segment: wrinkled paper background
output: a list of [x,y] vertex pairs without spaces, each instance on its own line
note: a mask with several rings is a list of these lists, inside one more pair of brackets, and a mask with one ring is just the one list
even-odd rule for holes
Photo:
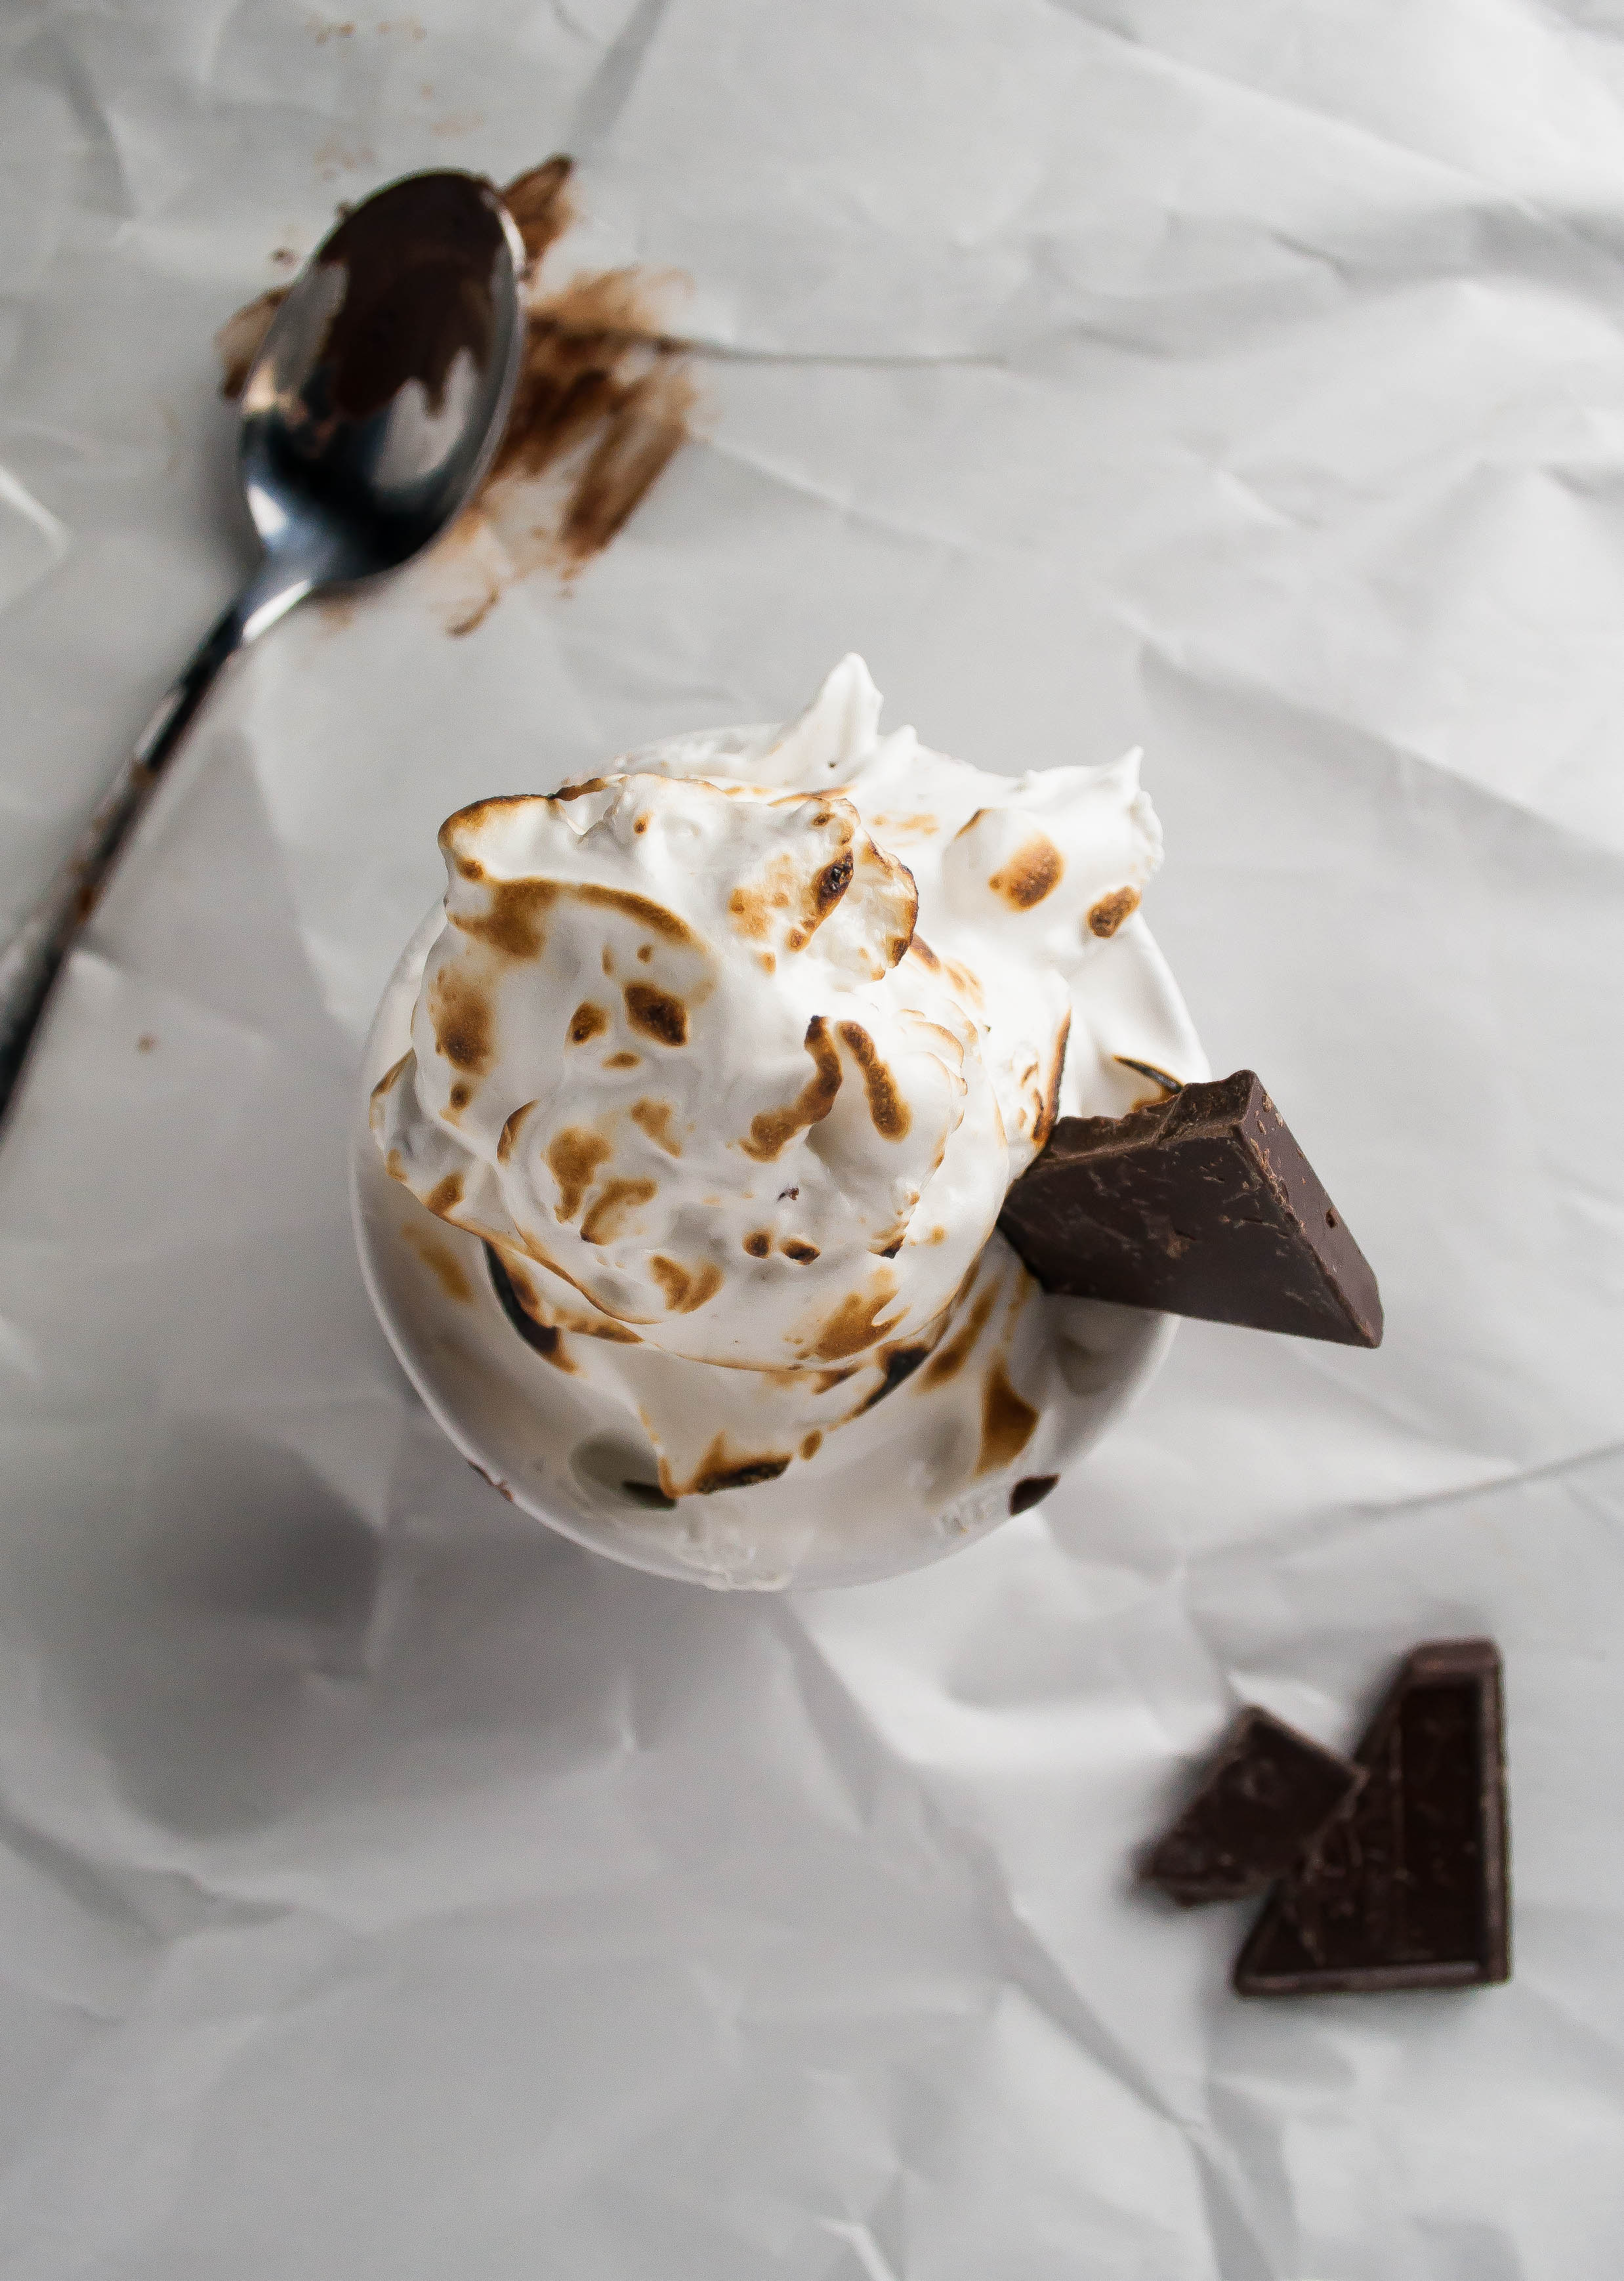
[[[16,914],[247,559],[210,333],[367,187],[436,162],[508,174],[561,147],[583,159],[580,257],[684,271],[706,431],[574,592],[530,577],[463,640],[443,631],[453,565],[432,562],[360,606],[296,615],[223,689],[74,961],[1,1161],[0,2268],[12,2281],[571,2277],[571,2281],[1572,2281],[1612,2269],[1624,2236],[1624,1821],[1617,985],[1624,963],[1624,13],[1614,0],[446,0],[339,23],[282,0],[12,0],[0,15],[0,916]],[[843,1596],[727,1599],[609,1566],[514,1514],[428,1426],[371,1321],[351,1247],[343,1170],[352,1068],[375,993],[438,878],[432,832],[446,809],[686,726],[787,712],[848,646],[932,741],[997,766],[1104,759],[1141,740],[1171,854],[1148,906],[1218,1065],[1260,1069],[1382,1274],[1390,1332],[1375,1357],[1191,1324],[1143,1408],[1048,1504],[936,1572]],[[1345,1745],[1410,1643],[1483,1629],[1505,1650],[1512,1758],[1516,1979],[1488,1992],[1244,2006],[1225,1986],[1242,1913],[1176,1914],[1131,1891],[1126,1863],[1243,1698]]]

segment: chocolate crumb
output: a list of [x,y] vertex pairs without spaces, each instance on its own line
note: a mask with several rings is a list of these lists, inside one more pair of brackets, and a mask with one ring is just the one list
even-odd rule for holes
[[1181,1813],[1148,1853],[1141,1874],[1184,1906],[1242,1898],[1264,1888],[1294,1867],[1333,1816],[1357,1794],[1365,1779],[1364,1772],[1257,1707],[1241,1712]]

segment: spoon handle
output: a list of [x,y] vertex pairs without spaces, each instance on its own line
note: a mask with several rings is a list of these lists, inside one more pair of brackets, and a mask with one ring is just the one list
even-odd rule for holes
[[97,807],[44,893],[0,955],[0,1120],[4,1120],[57,978],[128,837],[224,664],[238,648],[257,637],[309,591],[313,580],[270,576],[267,565],[222,614],[164,696],[130,755]]

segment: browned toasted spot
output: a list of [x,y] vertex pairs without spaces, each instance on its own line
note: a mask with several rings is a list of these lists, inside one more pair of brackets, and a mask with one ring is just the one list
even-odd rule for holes
[[605,1058],[603,1065],[606,1069],[629,1069],[638,1065],[641,1056],[628,1050],[621,1049]]
[[881,1383],[863,1404],[859,1415],[865,1413],[909,1378],[927,1358],[931,1350],[927,1344],[898,1345],[883,1350],[884,1375]]
[[461,1200],[464,1189],[463,1173],[453,1171],[445,1176],[424,1200],[429,1210],[439,1217],[447,1217]]
[[[569,1285],[593,1311],[595,1316],[608,1316],[608,1311],[563,1261],[549,1253],[532,1230],[521,1228],[518,1232],[519,1247],[525,1256]],[[645,1323],[655,1319],[653,1316],[617,1315],[607,1318],[620,1323]],[[566,1327],[585,1327],[581,1325],[566,1324]],[[612,1332],[595,1334],[613,1336]]]
[[651,962],[653,955],[653,947],[647,943],[639,946],[637,955],[638,961],[646,963]]
[[1125,886],[1107,895],[1092,906],[1087,914],[1087,924],[1091,932],[1100,939],[1109,939],[1138,908],[1141,901],[1139,892],[1132,886]]
[[772,1240],[769,1231],[757,1230],[746,1235],[743,1240],[743,1247],[748,1255],[757,1258],[766,1257],[770,1253]]
[[531,1344],[554,1367],[568,1374],[576,1374],[576,1365],[568,1350],[561,1326],[554,1325],[537,1325]]
[[753,1120],[749,1136],[739,1144],[748,1155],[759,1162],[775,1159],[794,1133],[822,1120],[831,1110],[841,1083],[841,1070],[838,1048],[830,1036],[824,1017],[816,1014],[809,1021],[803,1042],[815,1064],[815,1075],[806,1082],[794,1102],[781,1109],[761,1112]]
[[560,1328],[609,1342],[632,1344],[642,1343],[638,1334],[627,1326],[612,1318],[598,1314],[589,1317],[557,1310],[557,1318]]
[[[635,835],[641,836],[646,832],[651,819],[647,812],[642,812],[635,818],[632,828]],[[638,955],[646,956],[649,954],[646,950]]]
[[561,890],[556,882],[532,878],[489,883],[487,908],[482,914],[452,913],[452,923],[462,932],[514,960],[530,960],[538,955],[545,943],[545,918]]
[[606,945],[601,955],[601,963],[604,975],[607,978],[612,977],[614,972],[614,963],[612,950]]
[[551,1361],[560,1343],[558,1329],[542,1308],[533,1287],[494,1247],[487,1244],[486,1252],[491,1278],[506,1318],[528,1346]]
[[408,1063],[414,1058],[409,1050],[387,1071],[373,1088],[370,1097],[372,1102],[375,1103],[383,1100],[393,1088]]
[[673,1157],[681,1156],[681,1145],[672,1130],[673,1110],[669,1102],[644,1098],[633,1104],[629,1111],[632,1119],[657,1146]]
[[767,898],[757,889],[739,884],[731,892],[727,909],[736,932],[747,939],[759,939],[767,933],[770,922],[769,908]]
[[1034,1130],[1034,1144],[1040,1150],[1047,1144],[1058,1117],[1060,1092],[1069,1038],[1071,1011],[1068,1008],[1063,1017],[1056,1040],[1041,1108]]
[[614,910],[675,945],[688,945],[693,939],[686,922],[666,907],[632,891],[600,885],[592,882],[571,885],[568,893],[591,907]]
[[610,1019],[606,1009],[591,1001],[583,1001],[570,1018],[568,1032],[568,1041],[573,1044],[584,1042],[606,1030]]
[[978,1474],[997,1470],[1012,1462],[1025,1447],[1038,1422],[1039,1412],[1017,1392],[1008,1379],[1003,1360],[998,1357],[990,1366],[983,1387],[981,1448],[977,1468]]
[[465,1080],[458,1079],[451,1087],[448,1101],[449,1112],[455,1116],[467,1107],[473,1098],[474,1087]]
[[[462,932],[514,958],[534,958],[545,946],[545,915],[560,898],[566,895],[591,908],[614,911],[676,945],[688,945],[693,939],[685,921],[669,909],[635,892],[590,882],[563,882],[535,877],[489,883],[487,909],[482,914],[454,913],[453,923]],[[507,796],[479,803],[453,815],[440,830],[442,849],[453,854],[460,839],[478,828],[484,810],[511,804]],[[585,784],[558,798],[574,797],[598,786]]]
[[924,1383],[930,1388],[947,1382],[956,1375],[984,1330],[996,1299],[996,1288],[984,1290],[974,1304],[968,1318],[946,1344],[937,1349],[925,1372]]
[[930,971],[937,971],[940,970],[941,962],[928,944],[916,932],[910,941],[910,950]]
[[821,1325],[816,1340],[807,1351],[816,1359],[831,1362],[845,1359],[864,1350],[884,1334],[878,1318],[895,1297],[895,1284],[889,1276],[882,1275],[870,1291],[848,1294],[833,1313]]
[[546,1346],[530,1341],[565,1369],[575,1368],[558,1346],[557,1333],[566,1331],[610,1342],[632,1344],[642,1343],[637,1333],[623,1324],[597,1311],[584,1313],[545,1303],[527,1274],[510,1255],[504,1255],[488,1244],[499,1294],[505,1301],[504,1284],[509,1288],[530,1322],[523,1329],[528,1340],[531,1326],[548,1334]]
[[520,1334],[530,1348],[553,1366],[569,1374],[575,1374],[575,1365],[566,1349],[560,1325],[549,1320],[530,1319]]
[[531,1349],[560,1371],[574,1375],[576,1366],[564,1344],[558,1320],[545,1305],[527,1274],[495,1247],[487,1242],[486,1256],[493,1287],[507,1319]]
[[1153,1105],[1171,1095],[1177,1094],[1184,1089],[1184,1082],[1159,1066],[1144,1060],[1118,1054],[1112,1057],[1117,1063],[1150,1079],[1159,1088],[1158,1095],[1148,1097],[1146,1103],[1135,1105]]
[[758,962],[765,972],[770,974],[776,971],[776,955],[771,950],[758,954]]
[[541,1299],[529,1276],[509,1256],[505,1256],[493,1246],[487,1246],[487,1252],[491,1256],[493,1271],[499,1270],[515,1294],[523,1308],[537,1320],[545,1319]]
[[1048,895],[1063,876],[1064,865],[1061,853],[1044,834],[1038,832],[1022,845],[989,878],[988,886],[1015,909],[1023,910],[1033,908]]
[[821,1445],[823,1438],[822,1431],[814,1429],[803,1438],[800,1450],[800,1456],[804,1460],[810,1460],[816,1453]]
[[723,1489],[751,1486],[777,1478],[788,1468],[792,1458],[776,1453],[743,1455],[730,1450],[725,1433],[721,1433],[709,1444],[686,1493],[706,1495]]
[[855,1374],[855,1365],[842,1369],[834,1369],[823,1371],[816,1374],[813,1383],[813,1389],[816,1394],[821,1395],[830,1391]]
[[414,1221],[407,1221],[402,1227],[403,1237],[435,1276],[445,1295],[453,1302],[467,1303],[474,1297],[473,1288],[459,1259],[447,1245]]
[[390,1176],[398,1181],[405,1182],[407,1178],[406,1167],[403,1153],[398,1147],[389,1150],[386,1159],[386,1169]]
[[554,1215],[566,1225],[575,1218],[587,1188],[599,1168],[611,1155],[610,1143],[596,1132],[585,1127],[565,1127],[556,1134],[547,1151],[547,1162],[560,1187],[560,1198]]
[[[486,821],[510,808],[526,808],[536,804],[538,795],[519,793],[486,796],[452,814],[441,826],[437,841],[443,854],[456,856],[463,852],[462,843],[482,829]],[[593,787],[584,785],[575,788],[576,792],[554,795],[559,798],[575,797],[576,793]]]
[[688,923],[661,903],[651,903],[646,894],[633,894],[630,887],[599,887],[592,880],[585,880],[577,887],[569,887],[576,903],[590,903],[593,910],[618,910],[623,919],[629,919],[669,942],[694,942]]
[[483,1075],[494,1056],[491,1003],[473,979],[454,966],[440,970],[429,991],[428,1008],[439,1053],[460,1069],[474,1076]]
[[668,1311],[678,1313],[692,1312],[708,1302],[722,1286],[722,1274],[713,1263],[706,1260],[690,1268],[662,1255],[654,1255],[649,1261],[650,1271],[664,1293]]
[[911,1113],[898,1092],[888,1067],[879,1057],[871,1037],[862,1026],[851,1021],[839,1025],[839,1037],[857,1062],[863,1075],[871,1121],[880,1136],[894,1142],[906,1136],[911,1123]]
[[688,1011],[681,1000],[647,983],[630,983],[623,986],[623,992],[629,1021],[636,1030],[669,1048],[685,1046],[688,1035]]
[[456,868],[460,877],[470,882],[476,883],[485,877],[483,865],[476,858],[469,856],[459,856],[456,860]]
[[652,1199],[658,1191],[654,1181],[638,1179],[624,1179],[607,1181],[589,1209],[582,1223],[581,1233],[584,1241],[598,1245],[615,1241],[623,1230],[625,1222],[637,1209]]
[[509,1161],[517,1136],[517,1129],[520,1120],[533,1103],[527,1103],[512,1112],[505,1122],[499,1138],[497,1153],[499,1163],[505,1164]]
[[854,860],[848,851],[832,860],[817,873],[811,883],[809,899],[816,921],[820,923],[844,896],[850,885],[854,870]]
[[1011,1488],[1009,1499],[1009,1513],[1014,1516],[1030,1509],[1044,1500],[1058,1484],[1059,1476],[1056,1474],[1026,1477],[1016,1482]]
[[780,1246],[783,1254],[796,1264],[810,1264],[821,1256],[819,1248],[800,1239],[784,1240]]
[[984,999],[978,978],[969,968],[950,957],[943,956],[939,961],[940,967],[961,994],[978,1007],[984,1006]]

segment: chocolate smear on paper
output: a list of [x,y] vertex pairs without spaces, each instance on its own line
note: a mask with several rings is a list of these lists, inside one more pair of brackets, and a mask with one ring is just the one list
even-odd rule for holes
[[[514,581],[546,568],[567,584],[612,542],[687,439],[697,399],[688,344],[669,330],[663,313],[682,281],[633,267],[580,274],[545,290],[537,281],[542,263],[576,218],[569,190],[574,162],[561,154],[514,178],[501,193],[525,245],[529,296],[522,365],[509,421],[490,475],[474,504],[440,545],[439,559],[455,568],[461,591],[447,609],[448,631],[471,632]],[[238,398],[287,290],[261,293],[228,319],[215,337],[226,398]]]

